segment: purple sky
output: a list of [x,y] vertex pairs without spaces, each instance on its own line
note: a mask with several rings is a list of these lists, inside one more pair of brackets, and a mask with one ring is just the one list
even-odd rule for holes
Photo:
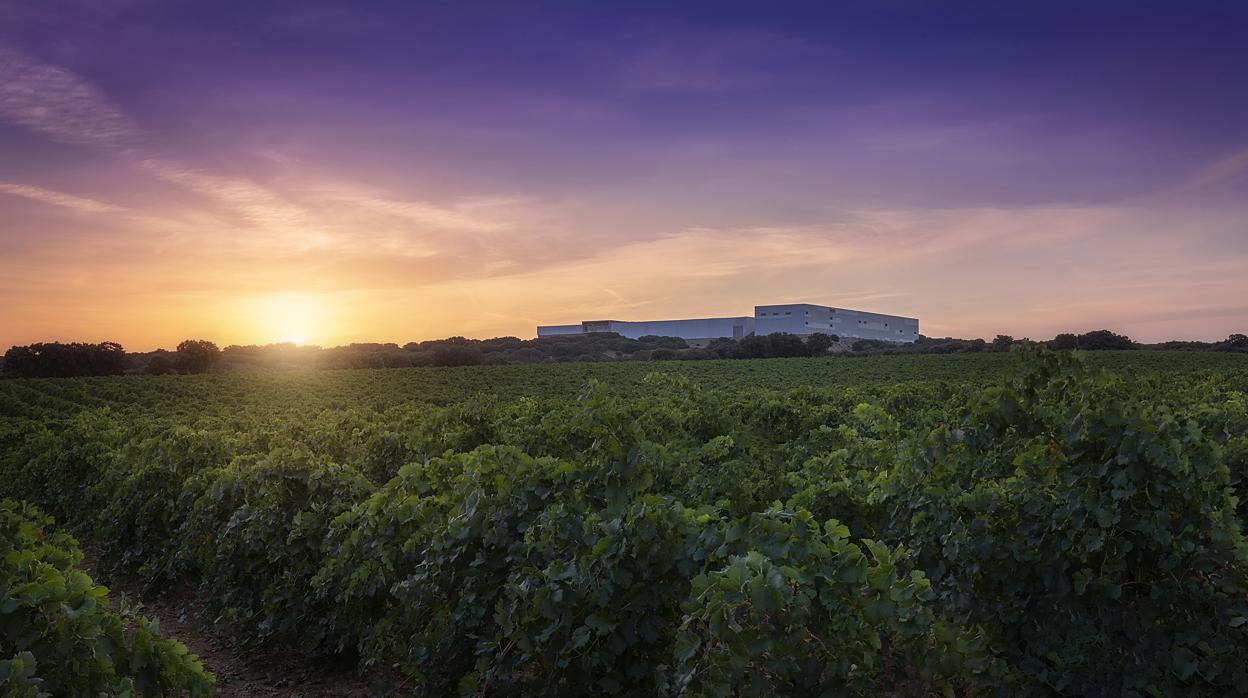
[[138,350],[201,335],[222,343],[400,341],[458,334],[532,336],[534,325],[604,317],[638,319],[748,313],[755,303],[805,301],[917,316],[928,335],[1051,337],[1054,333],[1108,327],[1147,341],[1174,338],[1216,339],[1248,330],[1248,3],[949,3],[945,2],[773,3],[203,3],[136,0],[0,2],[0,346],[43,340],[116,340]]

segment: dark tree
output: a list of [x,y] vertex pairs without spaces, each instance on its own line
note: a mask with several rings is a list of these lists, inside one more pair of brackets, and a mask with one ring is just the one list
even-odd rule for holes
[[766,336],[770,346],[770,356],[777,357],[803,357],[808,356],[809,352],[806,345],[799,336],[793,334],[776,332]]
[[4,374],[10,377],[64,377],[110,375],[119,375],[125,372],[127,357],[122,345],[112,342],[104,342],[99,344],[77,343],[38,343],[27,346],[14,346],[5,353]]
[[103,342],[92,347],[91,352],[93,356],[92,367],[97,375],[120,375],[125,372],[127,364],[127,355],[121,344],[114,342]]
[[34,348],[37,344],[30,346],[13,346],[4,355],[4,376],[9,377],[38,377],[38,362]]
[[706,349],[718,358],[725,359],[731,359],[740,358],[741,352],[740,343],[735,340],[727,338],[718,338],[711,341]]
[[1215,351],[1228,352],[1248,352],[1248,335],[1236,333],[1228,336],[1226,340],[1214,343],[1208,347]]
[[810,356],[824,356],[835,341],[829,335],[821,333],[814,333],[806,338],[805,342],[807,351]]
[[737,342],[738,348],[737,358],[768,358],[772,356],[771,351],[771,342],[765,337],[751,334],[741,339]]
[[1015,342],[1014,338],[1008,335],[998,334],[992,342],[993,351],[1003,352],[1008,351]]
[[432,351],[432,366],[468,366],[481,364],[483,359],[481,352],[469,344],[456,342],[437,347]]
[[1136,343],[1126,336],[1117,334],[1108,330],[1097,330],[1078,335],[1067,333],[1059,334],[1047,344],[1051,349],[1066,350],[1074,349],[1095,351],[1100,350],[1114,350],[1137,349]]
[[176,373],[175,361],[170,352],[162,350],[153,355],[149,361],[145,369],[145,373],[151,375],[162,375]]
[[215,343],[205,340],[186,340],[177,345],[175,364],[180,373],[206,373],[220,357],[220,351]]
[[854,352],[861,352],[882,349],[893,348],[892,343],[883,340],[873,339],[858,339],[852,343],[851,348]]
[[1053,339],[1048,342],[1048,346],[1052,349],[1057,350],[1071,350],[1079,348],[1079,344],[1078,337],[1071,333],[1062,333],[1057,335]]
[[683,338],[675,337],[669,337],[650,335],[641,336],[641,337],[636,341],[662,348],[679,350],[688,348],[688,344]]
[[1108,330],[1096,330],[1078,336],[1078,348],[1086,350],[1114,350],[1133,349],[1137,346],[1129,337],[1117,334]]

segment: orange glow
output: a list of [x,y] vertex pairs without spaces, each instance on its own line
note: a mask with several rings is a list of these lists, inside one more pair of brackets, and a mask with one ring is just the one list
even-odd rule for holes
[[327,328],[325,310],[315,297],[305,294],[277,294],[252,300],[240,315],[244,325],[252,336],[267,338],[267,342],[291,342],[297,344],[307,344],[325,340],[330,335]]
[[[804,301],[916,316],[927,336],[993,337],[997,332],[1034,338],[1107,327],[1147,342],[1177,337],[1217,339],[1244,328],[1245,312],[1238,300],[1248,296],[1248,261],[1234,255],[1212,261],[1204,248],[1171,232],[1192,226],[1193,208],[1169,200],[1126,207],[863,211],[842,222],[796,227],[732,229],[691,228],[642,239],[607,238],[585,242],[576,239],[577,217],[547,224],[540,232],[559,246],[530,248],[536,203],[506,211],[511,218],[451,235],[436,227],[385,228],[321,228],[327,239],[295,236],[284,225],[254,224],[222,232],[214,219],[172,218],[76,208],[11,197],[0,202],[11,210],[23,206],[63,218],[67,236],[49,235],[38,251],[0,256],[0,345],[46,341],[118,341],[134,351],[173,346],[183,338],[207,338],[221,344],[399,342],[450,336],[533,336],[535,326],[595,318],[656,319],[750,313],[755,303]],[[1215,216],[1200,212],[1209,231],[1233,230],[1238,213]],[[1131,255],[1125,255],[1110,231],[1131,231]],[[119,239],[109,232],[123,226],[132,237]],[[525,233],[503,234],[509,225]]]

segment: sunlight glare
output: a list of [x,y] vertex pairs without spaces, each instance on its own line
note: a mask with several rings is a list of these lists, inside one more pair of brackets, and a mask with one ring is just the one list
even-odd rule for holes
[[306,344],[315,337],[324,334],[324,311],[316,297],[305,294],[281,294],[263,298],[258,301],[255,316],[257,336],[262,338],[266,342],[287,342],[299,345]]

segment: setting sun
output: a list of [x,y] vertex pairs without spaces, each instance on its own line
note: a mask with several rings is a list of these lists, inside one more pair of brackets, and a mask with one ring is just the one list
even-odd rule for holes
[[261,343],[286,342],[302,345],[324,340],[327,335],[326,311],[316,297],[308,294],[281,294],[253,300],[249,318],[250,332]]

